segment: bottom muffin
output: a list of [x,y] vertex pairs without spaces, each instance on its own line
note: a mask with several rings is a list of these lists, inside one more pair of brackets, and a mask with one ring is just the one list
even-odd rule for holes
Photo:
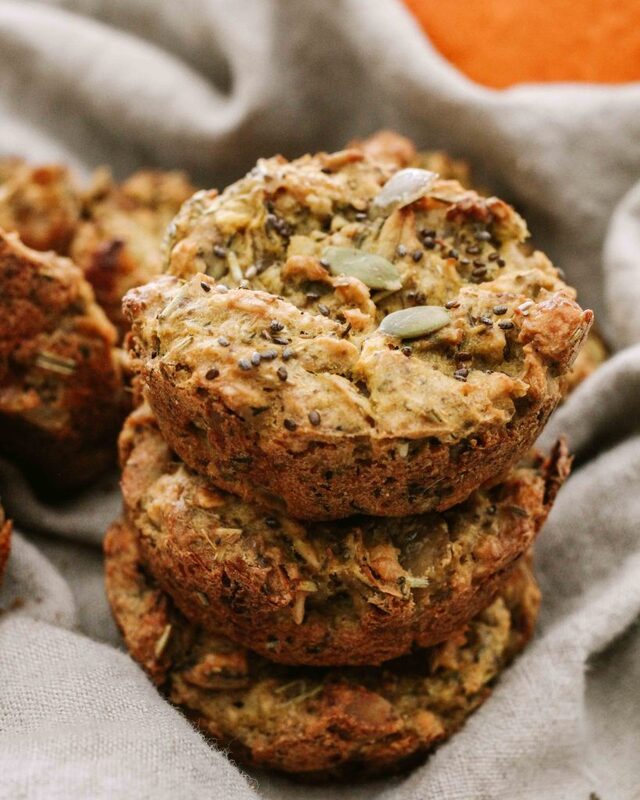
[[497,676],[526,643],[533,632],[540,595],[524,558],[493,603],[443,643],[376,667],[313,668],[279,665],[188,622],[155,584],[142,563],[135,528],[123,520],[111,526],[105,541],[107,596],[130,653],[167,695],[202,730],[244,765],[271,768],[314,780],[378,775],[397,771],[422,759],[433,747],[448,738],[487,697]]
[[9,556],[12,528],[12,522],[6,519],[2,506],[0,504],[0,579],[1,579]]

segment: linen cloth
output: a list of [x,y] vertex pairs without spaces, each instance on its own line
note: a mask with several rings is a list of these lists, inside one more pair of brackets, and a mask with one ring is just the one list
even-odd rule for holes
[[249,798],[364,798],[376,800],[503,798],[511,800],[574,799],[628,800],[640,798],[640,231],[640,86],[525,86],[498,93],[472,84],[441,59],[398,0],[62,0],[42,3],[0,1],[0,154],[19,153],[34,159],[63,159],[82,172],[106,162],[122,177],[139,166],[182,167],[202,185],[221,186],[244,173],[258,156],[340,148],[346,140],[388,125],[421,143],[469,158],[478,179],[519,206],[539,244],[578,287],[583,305],[592,307],[617,353],[569,399],[552,420],[543,440],[565,431],[577,456],[574,473],[560,495],[537,549],[537,569],[545,594],[539,634],[526,653],[502,677],[491,699],[423,766],[407,776],[358,786],[304,788],[283,778],[243,774],[164,701],[123,651],[105,602],[99,543],[120,502],[113,476],[72,501],[53,507],[39,503],[13,467],[0,468],[2,498],[18,529],[0,601],[0,796],[13,800]]

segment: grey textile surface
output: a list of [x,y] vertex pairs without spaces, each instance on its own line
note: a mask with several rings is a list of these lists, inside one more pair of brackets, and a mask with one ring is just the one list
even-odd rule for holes
[[104,600],[98,542],[120,502],[110,482],[61,507],[42,506],[9,465],[0,470],[3,498],[19,529],[0,600],[0,799],[139,798],[295,798],[301,796],[407,800],[412,798],[541,800],[588,799],[593,791],[603,800],[630,800],[640,795],[640,337],[640,87],[532,86],[494,93],[468,82],[441,60],[397,0],[62,0],[39,3],[0,1],[0,152],[69,161],[81,172],[107,162],[121,175],[143,164],[187,168],[203,185],[219,185],[242,174],[259,155],[338,148],[349,138],[389,125],[425,144],[470,158],[480,178],[522,208],[537,241],[577,284],[584,305],[592,305],[617,354],[576,392],[553,419],[544,441],[566,431],[577,454],[576,469],[560,497],[538,547],[538,569],[545,595],[539,635],[525,655],[502,677],[493,696],[458,735],[411,775],[364,786],[306,788],[265,775],[246,777],[195,733],[181,716],[161,699],[140,671],[122,652]]

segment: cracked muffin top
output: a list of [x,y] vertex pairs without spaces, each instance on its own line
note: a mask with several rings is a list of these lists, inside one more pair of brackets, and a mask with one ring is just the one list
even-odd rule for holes
[[0,228],[10,232],[16,232],[27,246],[40,251],[52,250],[66,255],[80,215],[80,204],[78,192],[67,168],[61,165],[48,165],[34,166],[19,158],[0,159]]
[[[280,157],[261,161],[250,174],[221,193],[199,192],[184,206],[166,236],[167,267],[172,276],[132,292],[124,302],[134,328],[133,346],[149,385],[149,398],[170,443],[188,464],[248,496],[233,455],[251,459],[251,476],[265,499],[283,503],[292,516],[332,518],[358,512],[397,515],[452,506],[485,480],[516,461],[528,449],[560,397],[559,379],[568,371],[591,324],[592,312],[582,310],[552,264],[541,252],[526,253],[521,246],[527,234],[525,223],[508,204],[415,168],[395,171],[388,160],[372,160],[360,148],[288,161]],[[274,473],[273,463],[298,470],[300,481],[288,491]],[[308,481],[328,470],[333,474],[327,491],[313,489]],[[190,440],[185,431],[169,431],[169,416],[196,429]],[[206,455],[207,437],[215,436],[218,456]],[[357,496],[348,498],[348,481]]]
[[146,406],[141,406],[128,418],[120,438],[123,495],[128,516],[140,535],[140,545],[151,572],[189,619],[216,629],[274,661],[311,665],[379,663],[442,640],[489,603],[515,563],[532,545],[569,470],[570,462],[563,444],[559,442],[549,459],[536,458],[514,470],[496,487],[476,491],[463,503],[445,512],[397,518],[354,517],[338,522],[305,524],[280,514],[268,512],[216,488],[182,464],[169,449]]
[[525,563],[520,564],[496,601],[442,644],[377,667],[308,668],[277,665],[187,621],[149,576],[139,552],[136,533],[126,521],[113,524],[105,540],[107,593],[115,617],[131,655],[200,728],[244,764],[286,771],[313,779],[362,776],[394,772],[423,758],[429,750],[455,732],[488,695],[495,678],[531,637],[539,602],[538,588]]
[[78,268],[68,259],[51,253],[39,253],[23,245],[15,234],[5,234],[0,231],[0,450],[36,474],[46,486],[76,486],[87,482],[114,460],[116,435],[129,403],[122,377],[121,354],[115,347],[116,332],[96,303],[91,288]]
[[119,184],[114,181],[108,169],[102,168],[95,172],[91,186],[82,196],[82,218],[75,233],[71,248],[71,256],[84,272],[87,279],[93,286],[97,300],[114,324],[122,331],[125,326],[121,311],[121,299],[128,289],[146,282],[161,272],[161,243],[166,227],[180,208],[181,204],[191,196],[195,190],[184,173],[177,171],[140,170]]

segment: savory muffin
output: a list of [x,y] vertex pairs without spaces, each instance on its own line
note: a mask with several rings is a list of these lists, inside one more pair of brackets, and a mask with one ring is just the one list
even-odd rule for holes
[[477,490],[462,504],[446,512],[395,518],[355,517],[337,522],[305,524],[263,509],[217,489],[178,461],[166,445],[147,407],[140,407],[130,416],[121,435],[122,487],[128,515],[139,534],[144,559],[158,583],[188,618],[278,662],[298,664],[375,664],[441,641],[489,603],[516,562],[531,546],[570,467],[564,444],[558,444],[549,460],[535,459],[530,466],[521,466],[494,488]]
[[123,384],[119,351],[115,350],[116,332],[94,300],[93,292],[80,271],[70,260],[51,253],[39,253],[23,245],[15,234],[0,232],[0,453],[14,459],[29,471],[45,488],[76,487],[88,482],[114,460],[117,432],[128,407],[128,399]]
[[0,228],[10,232],[17,232],[24,244],[40,251],[52,250],[66,255],[79,218],[80,212],[79,193],[66,167],[59,165],[34,166],[18,158],[0,159]]
[[95,173],[91,187],[83,196],[82,217],[71,246],[71,256],[84,272],[87,279],[93,286],[97,300],[114,324],[122,331],[126,327],[121,312],[122,297],[128,289],[146,282],[161,272],[161,243],[166,227],[178,211],[182,203],[192,195],[195,190],[184,173],[177,171],[166,172],[150,170],[137,171],[121,184],[114,182],[109,171],[103,168]]
[[332,519],[362,513],[392,517],[450,508],[496,474],[507,470],[529,449],[560,397],[560,379],[569,369],[591,324],[592,312],[582,310],[545,255],[522,253],[526,225],[510,206],[496,198],[484,198],[452,181],[438,181],[427,170],[394,170],[354,149],[287,161],[279,157],[261,161],[249,175],[221,193],[199,193],[183,207],[168,235],[168,275],[126,295],[124,306],[133,326],[132,346],[164,437],[183,460],[222,488],[304,519]]
[[182,708],[198,727],[243,764],[276,769],[313,779],[390,773],[419,760],[461,726],[468,715],[487,698],[498,675],[531,636],[537,613],[540,594],[524,560],[514,572],[498,599],[443,643],[378,667],[311,668],[276,665],[236,645],[222,635],[208,632],[188,622],[155,584],[143,565],[134,528],[122,520],[112,526],[105,541],[107,593],[116,619],[132,657],[140,663],[173,703]]
[[4,511],[0,504],[0,581],[1,579],[9,556],[10,550],[12,527],[11,521],[6,519]]

